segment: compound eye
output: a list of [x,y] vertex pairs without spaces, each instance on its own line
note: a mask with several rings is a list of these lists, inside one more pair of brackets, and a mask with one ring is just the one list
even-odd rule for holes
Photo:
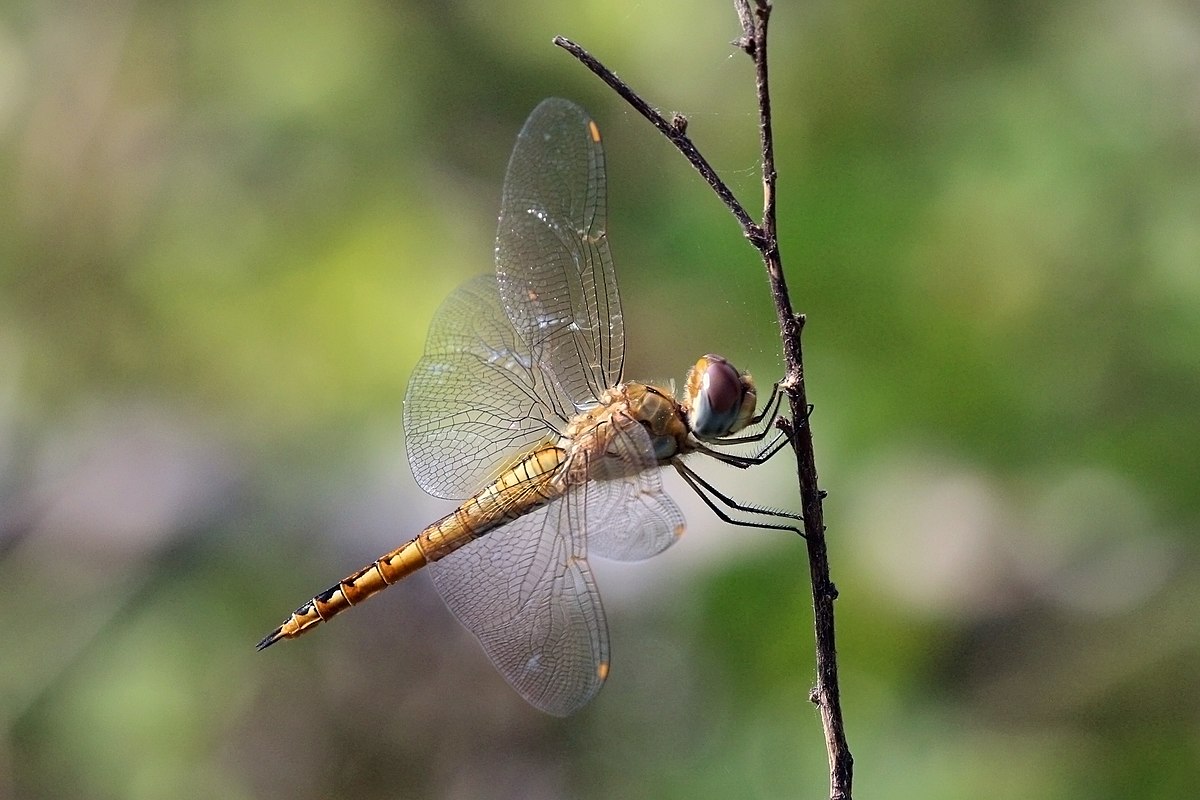
[[746,388],[742,378],[730,363],[720,356],[708,355],[698,361],[689,380],[690,405],[689,422],[695,435],[702,439],[725,436],[740,427],[742,406],[746,395]]

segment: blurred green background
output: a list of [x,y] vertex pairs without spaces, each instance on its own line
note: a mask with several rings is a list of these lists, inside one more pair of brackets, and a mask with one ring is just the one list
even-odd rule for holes
[[[765,278],[730,217],[667,144],[549,39],[563,33],[591,49],[653,102],[689,115],[693,137],[753,211],[759,201],[751,64],[726,44],[739,33],[729,3],[504,3],[7,3],[0,17],[0,798],[315,798],[822,797],[828,785],[821,729],[807,695],[813,679],[811,602],[801,541],[723,526],[673,482],[691,526],[682,543],[647,564],[595,565],[610,617],[615,662],[606,690],[576,718],[553,720],[524,705],[418,575],[311,637],[255,654],[253,644],[300,602],[450,510],[411,482],[400,423],[404,390],[434,308],[462,280],[489,269],[503,170],[521,121],[543,96],[564,95],[588,107],[605,131],[610,173],[610,233],[625,303],[631,378],[677,379],[700,352],[720,351],[768,384],[781,370]],[[796,307],[808,314],[807,367],[836,583],[843,702],[861,798],[1177,798],[1200,788],[1200,354],[1200,14],[1192,2],[815,1],[777,4],[771,44],[783,252]],[[795,472],[784,457],[751,475],[704,472],[739,497],[795,508]]]

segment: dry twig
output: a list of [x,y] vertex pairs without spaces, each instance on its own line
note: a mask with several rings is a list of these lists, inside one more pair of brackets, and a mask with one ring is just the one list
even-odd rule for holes
[[687,135],[687,119],[677,114],[668,120],[582,47],[567,39],[556,36],[554,43],[571,53],[645,117],[689,160],[735,217],[749,242],[759,251],[766,268],[780,328],[786,371],[781,387],[788,396],[792,421],[780,420],[795,450],[814,607],[816,654],[816,684],[809,697],[819,710],[830,764],[830,800],[850,800],[853,760],[847,744],[841,714],[835,642],[834,603],[838,592],[830,578],[822,503],[825,493],[818,488],[801,345],[805,316],[794,313],[783,273],[776,228],[776,176],[768,77],[767,32],[771,8],[769,0],[734,0],[743,34],[732,43],[750,56],[754,63],[759,114],[764,204],[761,224],[753,220]]

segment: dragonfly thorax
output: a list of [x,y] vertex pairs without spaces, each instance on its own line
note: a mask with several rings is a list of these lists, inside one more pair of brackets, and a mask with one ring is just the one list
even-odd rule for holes
[[688,429],[684,410],[668,390],[642,383],[630,382],[617,387],[614,391],[620,393],[622,402],[630,416],[644,427],[650,439],[656,459],[661,463],[665,463],[675,456],[688,450]]
[[646,444],[658,463],[664,465],[677,455],[690,451],[689,433],[683,408],[666,389],[637,382],[621,383],[603,392],[595,406],[574,416],[563,430],[555,447],[565,453],[561,475],[567,484],[627,477],[648,468]]

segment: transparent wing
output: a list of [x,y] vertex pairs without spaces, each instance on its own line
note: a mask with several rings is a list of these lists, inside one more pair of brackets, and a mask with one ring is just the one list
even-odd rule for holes
[[662,487],[661,474],[648,434],[643,426],[631,420],[615,429],[607,449],[601,456],[588,458],[587,468],[588,480],[566,496],[566,502],[572,505],[570,518],[584,521],[576,530],[585,531],[588,550],[591,554],[622,561],[640,560],[661,553],[684,533],[685,521],[679,508]]
[[604,389],[620,383],[624,354],[623,318],[606,233],[606,175],[598,128],[583,109],[563,99],[550,98],[537,105],[520,132],[507,169],[496,243],[496,269],[503,301],[511,321],[537,361],[578,409],[594,404]]
[[494,665],[524,699],[545,712],[564,717],[586,704],[599,690],[607,673],[609,658],[608,632],[598,592],[587,564],[581,538],[570,536],[569,504],[561,501],[545,505],[492,531],[426,567],[441,596],[460,622],[478,638]]
[[419,486],[434,496],[463,499],[484,486],[518,453],[554,436],[574,410],[571,404],[543,374],[527,347],[514,330],[500,301],[496,276],[484,275],[467,282],[449,296],[433,317],[424,353],[413,371],[403,409],[408,459]]

